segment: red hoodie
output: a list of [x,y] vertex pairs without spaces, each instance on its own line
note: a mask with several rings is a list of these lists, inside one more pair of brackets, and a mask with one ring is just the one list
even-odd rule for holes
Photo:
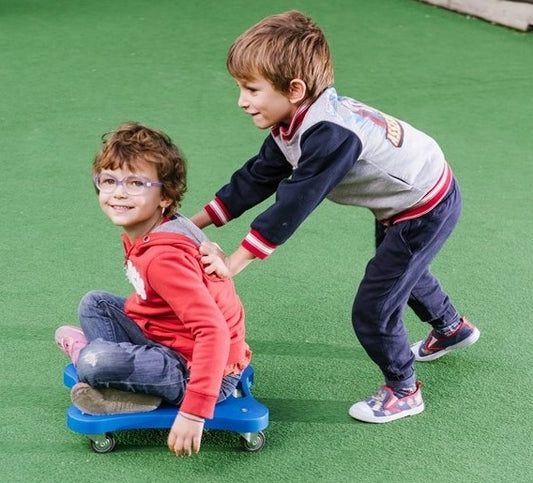
[[191,238],[177,233],[157,231],[138,239],[131,243],[126,235],[122,235],[125,252],[125,266],[128,278],[135,288],[135,292],[126,300],[125,313],[140,326],[146,337],[173,349],[183,356],[188,363],[190,374],[184,398],[180,406],[181,410],[201,417],[212,418],[223,375],[242,370],[249,362],[251,354],[245,340],[244,311],[231,279],[221,279],[214,275],[207,275],[204,271],[196,243]]

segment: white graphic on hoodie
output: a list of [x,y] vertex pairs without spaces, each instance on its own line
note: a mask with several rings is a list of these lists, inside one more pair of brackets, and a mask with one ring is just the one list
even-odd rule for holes
[[141,299],[146,300],[146,296],[145,285],[143,280],[138,272],[130,260],[127,260],[126,269],[126,275],[129,281],[133,286],[137,294]]

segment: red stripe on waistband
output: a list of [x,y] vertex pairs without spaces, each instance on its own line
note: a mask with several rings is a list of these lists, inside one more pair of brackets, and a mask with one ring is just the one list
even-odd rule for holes
[[430,211],[441,202],[448,192],[451,186],[453,178],[453,173],[448,163],[445,163],[443,171],[437,182],[425,196],[414,206],[388,219],[380,220],[380,222],[386,225],[394,224],[421,216],[429,212]]

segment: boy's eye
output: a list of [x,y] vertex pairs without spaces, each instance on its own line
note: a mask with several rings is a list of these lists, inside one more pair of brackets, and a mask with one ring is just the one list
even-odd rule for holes
[[241,89],[250,93],[253,93],[257,91],[257,88],[252,85],[248,84],[241,84],[240,87]]
[[140,188],[144,186],[145,184],[141,179],[135,178],[128,178],[126,181],[126,185],[135,188]]
[[105,186],[112,186],[116,185],[117,180],[114,178],[106,176],[101,176],[99,180],[99,184]]

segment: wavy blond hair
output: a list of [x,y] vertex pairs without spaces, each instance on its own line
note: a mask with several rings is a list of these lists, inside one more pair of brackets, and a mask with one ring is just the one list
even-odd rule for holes
[[266,17],[240,35],[230,47],[227,58],[227,69],[234,78],[240,81],[251,81],[259,76],[265,78],[279,92],[288,93],[291,80],[300,79],[305,82],[307,89],[306,98],[315,100],[324,89],[333,85],[333,70],[330,51],[327,41],[321,29],[308,17],[296,10]]

